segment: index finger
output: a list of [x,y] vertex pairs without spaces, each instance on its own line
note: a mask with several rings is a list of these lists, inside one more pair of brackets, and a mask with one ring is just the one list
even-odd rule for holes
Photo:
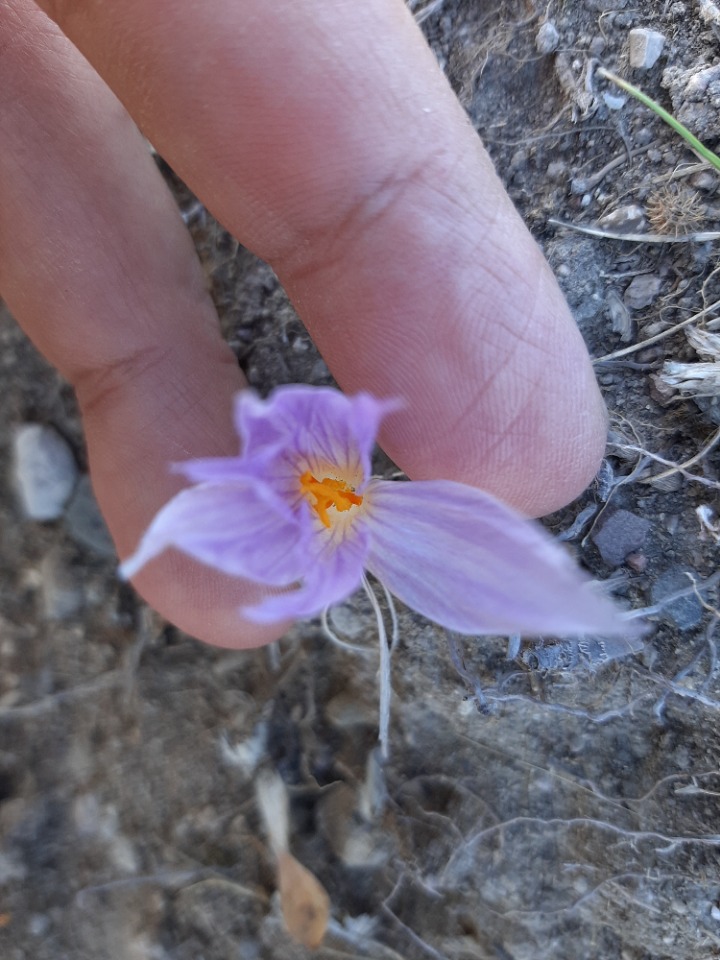
[[41,5],[97,68],[156,146],[219,219],[249,247],[273,265],[341,385],[408,399],[407,414],[395,418],[381,438],[386,449],[412,477],[447,476],[480,485],[529,513],[547,512],[574,497],[593,474],[604,442],[604,413],[581,338],[544,260],[513,209],[478,140],[401,0],[274,0],[229,0],[103,3],[96,0],[42,0]]

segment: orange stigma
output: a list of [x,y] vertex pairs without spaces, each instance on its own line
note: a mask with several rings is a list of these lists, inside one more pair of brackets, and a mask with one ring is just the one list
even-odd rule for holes
[[362,503],[363,497],[354,493],[353,489],[344,481],[328,478],[317,480],[308,469],[300,478],[301,491],[304,496],[311,499],[311,505],[325,527],[331,528],[331,521],[327,512],[329,507],[333,507],[340,512],[344,512]]

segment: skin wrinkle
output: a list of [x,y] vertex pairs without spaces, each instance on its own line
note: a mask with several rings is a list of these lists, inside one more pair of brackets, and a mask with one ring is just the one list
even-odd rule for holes
[[[498,363],[504,368],[509,357],[513,357],[518,349],[536,345],[536,341],[526,336],[538,319],[530,310],[516,309],[510,304],[506,313],[496,316],[485,316],[479,312],[478,306],[491,299],[493,294],[487,292],[493,281],[498,290],[504,288],[503,278],[497,272],[486,270],[482,280],[488,279],[491,283],[482,285],[480,290],[473,287],[463,299],[458,300],[457,305],[444,321],[447,326],[445,334],[450,341],[462,346],[468,333],[462,324],[467,324],[467,317],[473,316],[473,334],[478,337],[487,351],[483,357],[484,366],[491,369],[494,375],[499,374]],[[526,300],[537,304],[537,296],[527,296]],[[530,290],[529,284],[524,280],[524,286]]]
[[[422,188],[420,196],[412,205],[415,210],[429,210],[432,206],[426,202],[425,191],[429,194],[436,189],[436,184],[429,176],[430,170],[437,167],[439,179],[448,175],[451,169],[436,162],[448,156],[446,149],[435,149],[418,157],[411,156],[409,167],[407,155],[395,158],[396,168],[385,174],[379,182],[370,184],[364,189],[357,180],[354,184],[356,194],[339,213],[337,204],[333,205],[332,219],[311,224],[304,234],[302,244],[291,243],[285,251],[279,249],[267,257],[277,272],[287,278],[287,283],[300,284],[320,263],[329,270],[346,254],[337,252],[338,244],[347,249],[362,245],[374,233],[379,233],[383,221],[407,203],[414,187]],[[438,189],[437,195],[459,206],[457,201]],[[305,250],[314,261],[307,264],[302,263]],[[467,208],[461,207],[463,214],[467,215]],[[455,218],[449,217],[448,222],[453,223]]]
[[[498,456],[499,452],[508,447],[508,435],[512,433],[514,424],[520,422],[521,418],[525,417],[528,404],[524,402],[510,417],[506,423],[503,430],[491,435],[493,437],[492,441],[486,450],[486,454],[494,456],[498,463],[512,465],[514,458],[514,454],[512,449],[507,450],[503,457]],[[536,431],[532,431],[526,427],[526,435],[528,439],[535,436]],[[528,396],[532,396],[532,390],[529,390]]]
[[[445,201],[450,201],[464,217],[468,215],[467,204],[463,205],[450,192],[444,192],[438,188],[438,183],[452,178],[452,171],[460,165],[444,147],[426,152],[422,129],[418,128],[413,134],[415,150],[410,153],[411,165],[407,171],[408,157],[406,153],[395,155],[387,165],[390,170],[377,185],[373,185],[366,191],[362,191],[358,177],[353,184],[359,195],[352,201],[347,210],[338,216],[338,205],[334,195],[330,204],[330,219],[321,218],[316,236],[306,233],[303,239],[317,247],[314,255],[318,258],[326,255],[320,243],[325,242],[326,249],[332,249],[333,234],[336,230],[341,235],[347,232],[349,244],[369,234],[375,225],[376,212],[372,206],[379,205],[379,214],[389,214],[394,209],[401,207],[407,193],[416,184],[423,187],[428,193],[418,201],[417,208],[431,209],[434,205],[426,200],[434,190]],[[268,254],[273,263],[286,259],[282,250]],[[355,236],[346,226],[347,221],[351,228],[355,222],[359,225]],[[389,202],[382,197],[387,189],[391,190]],[[439,172],[436,178],[431,177],[434,169]],[[318,169],[319,174],[324,172],[321,164]],[[322,196],[324,190],[318,189],[318,195]]]
[[[500,277],[496,278],[497,292],[477,290],[476,284],[487,275],[475,268],[478,261],[482,263],[480,241],[470,248],[460,242],[450,227],[442,224],[438,238],[432,242],[435,248],[445,248],[448,257],[456,257],[457,272],[450,277],[459,277],[472,284],[472,288],[463,301],[455,302],[455,291],[449,291],[447,297],[442,298],[442,287],[446,279],[441,275],[431,287],[433,297],[438,303],[438,321],[430,326],[423,325],[419,327],[412,322],[412,305],[417,299],[417,277],[411,271],[410,260],[398,281],[377,278],[377,286],[394,284],[393,301],[397,306],[397,313],[374,311],[372,303],[367,303],[364,337],[378,336],[390,345],[397,344],[397,348],[407,350],[410,345],[416,354],[434,355],[436,371],[446,354],[448,362],[452,355],[449,351],[454,342],[462,353],[470,346],[484,341],[486,348],[493,343],[482,331],[478,316],[477,304],[487,299],[492,301],[498,298],[502,285]],[[402,218],[401,232],[410,231],[409,241],[415,243],[415,232],[399,210],[397,219]],[[364,261],[369,259],[368,252],[361,249],[362,260],[354,259],[356,275],[360,276],[365,268]],[[320,342],[326,357],[332,360],[335,343],[331,340]],[[291,291],[296,302],[303,305],[303,294],[292,284]],[[492,368],[495,361],[486,351],[481,364]],[[448,324],[457,323],[458,336],[453,338],[453,328],[448,329]],[[335,280],[331,275],[326,284],[330,287],[336,286]],[[400,283],[408,287],[408,295],[404,296]],[[392,223],[385,227],[386,236],[392,231]],[[447,379],[447,385],[452,388],[453,373]],[[407,332],[412,332],[412,343],[408,345]],[[472,307],[465,312],[465,302]],[[491,323],[494,317],[489,317],[485,323]],[[389,348],[388,356],[395,351]],[[371,260],[368,272],[373,268]]]
[[[434,150],[426,158],[416,162],[413,169],[406,173],[392,175],[349,207],[347,213],[339,217],[338,222],[326,236],[318,235],[308,238],[309,252],[303,247],[295,248],[291,253],[289,262],[275,261],[271,264],[285,285],[296,291],[310,278],[320,285],[323,273],[332,273],[333,269],[352,259],[352,248],[372,244],[372,233],[381,233],[383,221],[393,216],[406,200],[407,195],[415,185],[420,189],[420,195],[413,203],[414,209],[427,215],[431,205],[423,202],[426,191],[455,206],[463,213],[468,212],[451,193],[440,188],[445,181],[443,164],[439,167],[437,176],[431,175],[437,160],[446,160],[447,150]],[[439,224],[446,219],[447,229],[458,243],[456,212],[441,210],[435,218]],[[478,262],[475,250],[472,246],[457,257],[459,268],[468,268]],[[474,311],[460,309],[452,312],[460,327]],[[295,298],[298,308],[302,307],[303,295],[297,294]],[[378,201],[385,192],[389,192],[389,199]],[[463,342],[467,333],[466,329],[458,342]],[[489,224],[498,218],[496,214],[488,220]]]
[[[202,429],[205,451],[210,455],[223,449],[225,434],[232,429],[230,425],[215,416],[211,390],[203,394],[195,378],[170,378],[153,376],[157,366],[148,369],[145,375],[135,380],[135,390],[148,392],[156,414],[153,421],[142,424],[143,433],[147,435],[147,444],[151,449],[158,423],[184,422],[189,425],[196,424]],[[203,454],[197,447],[190,449],[171,432],[166,430],[165,445],[165,456],[162,469],[167,485],[175,492],[185,484],[182,477],[171,473],[171,464]],[[137,472],[137,486],[152,488],[156,479],[154,472],[159,468],[154,459],[147,457],[144,448],[139,458],[131,445],[124,450],[118,441],[114,460],[123,463],[130,463],[133,471]],[[79,398],[85,421],[92,424],[98,417],[104,417],[105,409],[102,398],[98,397],[89,407],[83,394]],[[127,493],[126,507],[118,511],[120,516],[132,514],[137,492],[123,487],[119,490],[123,496]],[[122,389],[121,380],[113,385],[115,394]],[[114,407],[112,391],[105,399]],[[89,452],[92,460],[95,451],[90,447]],[[234,373],[234,363],[228,370]]]
[[[544,342],[527,336],[528,331],[541,328],[536,318],[527,313],[522,330],[518,331],[512,328],[504,316],[499,321],[506,333],[503,342],[512,346],[498,364],[490,366],[490,372],[454,418],[444,425],[445,441],[451,446],[456,438],[469,435],[468,423],[472,421],[474,412],[500,379],[509,371],[511,375],[507,380],[508,385],[515,388],[512,392],[506,388],[503,392],[505,401],[501,413],[499,426],[494,427],[494,418],[490,415],[484,419],[478,438],[482,458],[493,458],[499,469],[512,466],[514,459],[512,447],[516,441],[524,435],[530,440],[536,440],[538,416],[534,414],[538,387],[542,384],[539,376],[531,376],[532,370],[539,368],[527,363],[523,364],[522,375],[518,365],[513,366],[516,352],[530,344],[540,353],[553,356],[552,348],[543,349]],[[491,325],[485,324],[480,336],[493,329]],[[522,423],[530,415],[533,426]],[[500,456],[500,451],[510,446],[508,454]],[[547,473],[551,475],[555,465],[549,465]],[[527,511],[529,504],[519,504],[520,508]],[[538,303],[538,295],[530,298],[531,302]],[[508,444],[508,436],[513,436],[513,444]],[[517,403],[510,402],[514,392]],[[459,316],[465,315],[464,311],[460,311]],[[522,425],[522,429],[517,429],[516,425]],[[526,276],[522,281],[527,285]],[[512,338],[509,342],[507,334]]]
[[[73,383],[84,418],[94,416],[113,403],[115,395],[139,385],[139,381],[145,381],[157,396],[156,402],[162,413],[169,418],[181,418],[192,414],[198,404],[198,395],[195,383],[190,387],[181,380],[168,380],[157,377],[158,371],[165,369],[172,356],[172,347],[154,344],[111,360],[102,366],[95,365],[83,371],[74,370]],[[235,356],[226,344],[219,342],[217,352],[217,365],[235,371],[238,365]],[[191,455],[185,445],[176,445],[176,455],[178,459],[184,459]]]
[[[297,286],[313,277],[317,283],[323,272],[330,272],[350,256],[353,247],[364,247],[374,233],[379,234],[386,219],[395,215],[399,207],[407,201],[407,194],[416,186],[426,187],[426,176],[427,158],[418,159],[407,171],[394,171],[349,204],[346,211],[338,216],[334,223],[321,225],[317,233],[306,238],[308,247],[293,247],[284,258],[281,253],[270,264],[288,285]],[[416,203],[419,210],[422,204]]]
[[94,363],[86,367],[77,366],[73,372],[73,384],[84,416],[92,415],[96,409],[111,401],[113,396],[119,389],[124,390],[126,383],[131,389],[134,382],[145,377],[152,378],[156,370],[167,362],[170,351],[169,345],[155,344],[137,350],[133,350],[121,357],[112,359],[100,364]]
[[[520,298],[522,304],[531,303],[532,309],[516,309],[512,300],[506,312],[484,322],[481,329],[476,328],[477,335],[490,347],[492,340],[487,336],[495,334],[494,338],[509,348],[500,361],[494,360],[486,365],[491,369],[490,379],[484,382],[487,388],[513,364],[517,351],[530,347],[534,354],[539,354],[545,358],[555,359],[558,349],[542,335],[546,325],[543,318],[537,315],[538,304],[542,302],[541,287],[544,279],[539,271],[527,271],[522,274],[516,273],[518,283],[528,292]],[[525,381],[527,372],[538,365],[526,359],[511,370],[513,381],[520,384]],[[504,278],[491,267],[486,270],[486,275],[492,277],[500,289],[504,284]],[[462,303],[455,316],[460,318],[471,314],[472,304],[468,303],[466,308]],[[459,326],[460,321],[456,319],[458,326],[455,342],[462,342]],[[467,404],[468,411],[471,406],[471,399]],[[512,321],[520,321],[519,327]],[[504,335],[497,337],[499,330]],[[452,339],[454,330],[449,333]]]
[[[0,72],[4,69],[7,57],[13,52],[16,47],[21,47],[27,40],[28,32],[22,17],[17,14],[12,3],[8,3],[7,0],[0,0]],[[6,86],[0,83],[0,105],[4,104],[2,93]]]
[[[503,408],[502,424],[496,425],[492,416],[486,417],[478,434],[478,444],[480,448],[480,456],[485,458],[494,457],[504,444],[508,444],[508,435],[512,433],[512,426],[525,414],[532,397],[532,391],[528,391],[522,398],[518,408],[507,420],[507,403]],[[446,441],[451,446],[456,437],[466,436],[468,432],[468,421],[472,421],[474,410],[491,388],[496,377],[492,375],[481,384],[466,406],[447,426],[445,431]],[[503,465],[509,461],[507,456],[498,462]]]
[[[474,325],[474,332],[487,346],[491,345],[496,326],[501,326],[506,335],[500,339],[504,349],[501,357],[486,360],[483,367],[483,378],[477,389],[467,399],[450,422],[443,425],[444,435],[450,440],[463,429],[468,433],[468,423],[472,421],[474,411],[480,407],[482,399],[491,391],[494,385],[509,369],[512,374],[510,381],[515,384],[525,382],[520,376],[520,366],[512,367],[517,351],[531,343],[535,347],[535,341],[530,341],[525,335],[535,319],[530,312],[515,314],[520,318],[524,318],[522,329],[518,331],[508,323],[508,318],[501,316],[496,320],[488,318]],[[460,319],[472,315],[474,304],[468,303],[468,310],[461,301],[458,309],[450,313],[448,337],[450,341],[462,345],[464,339]],[[480,437],[494,434],[492,417],[486,417],[483,422]],[[523,388],[520,414],[531,400],[531,391]],[[481,443],[483,455],[487,456],[494,448],[496,440],[488,447],[485,442]],[[502,279],[489,270],[488,276],[494,277],[499,287]],[[507,434],[509,427],[504,418],[501,431]],[[481,296],[473,290],[471,298],[482,300]],[[519,418],[516,412],[510,422],[514,422]],[[532,302],[537,302],[535,297],[530,297]],[[523,361],[523,369],[528,365]],[[524,278],[524,286],[528,285]]]
[[[168,344],[152,342],[148,348],[148,332],[155,324],[153,315],[146,310],[147,291],[132,282],[137,273],[137,253],[126,244],[115,244],[111,268],[114,279],[111,284],[116,291],[120,311],[128,318],[137,318],[135,326],[143,345],[136,347],[132,342],[137,334],[122,338],[114,337],[106,357],[83,358],[84,345],[78,342],[76,350],[68,351],[69,361],[63,368],[84,396],[86,410],[90,405],[88,385],[97,384],[102,394],[110,394],[111,384],[101,384],[100,380],[109,376],[115,366],[118,372],[114,382],[122,386],[123,378],[133,372],[142,373],[144,369],[159,366],[163,356],[167,361],[171,352]],[[86,251],[90,244],[96,244],[99,250],[112,242],[112,232],[107,223],[112,214],[103,212],[102,201],[95,209],[90,226],[86,224],[79,243],[80,250]],[[81,184],[74,178],[64,177],[63,187],[68,199],[53,223],[59,237],[55,247],[66,245],[66,225],[76,197],[78,206],[84,201]],[[53,259],[44,261],[51,274],[46,281],[71,310],[77,308],[76,293],[67,273],[53,277],[56,267]],[[201,283],[201,275],[195,271],[195,283],[189,282],[185,276],[178,276],[178,281],[187,292],[188,299],[198,303],[197,317],[200,321],[211,308],[209,297]],[[217,342],[218,357],[224,357],[229,350],[220,339],[214,323],[206,325],[212,340]],[[89,302],[82,306],[90,315],[96,309],[101,310],[106,290],[98,291],[98,307]],[[75,272],[82,282],[87,267],[83,259],[76,259]],[[56,257],[67,268],[67,251]]]
[[[483,393],[490,389],[494,381],[499,379],[508,369],[512,374],[508,382],[515,387],[518,400],[517,405],[511,404],[511,393],[506,389],[503,393],[506,401],[502,429],[497,431],[483,430],[483,437],[492,438],[491,442],[483,446],[484,456],[494,456],[507,442],[508,435],[516,440],[525,436],[529,441],[536,440],[539,415],[535,413],[537,393],[542,381],[539,375],[532,376],[532,371],[541,369],[541,365],[525,364],[522,371],[517,366],[513,369],[513,353],[530,344],[536,352],[554,358],[556,353],[551,343],[546,345],[543,339],[528,336],[533,331],[543,329],[537,318],[527,314],[523,329],[519,332],[508,325],[504,316],[499,320],[508,335],[512,335],[514,348],[486,382],[475,398],[476,403],[480,402]],[[450,437],[462,432],[463,420],[461,415],[450,428]],[[541,300],[539,289],[542,280],[536,273],[536,293],[530,300],[534,305]],[[557,462],[547,464],[545,473],[550,477],[561,465]],[[569,453],[566,466],[571,466],[574,443],[565,445]],[[464,413],[468,418],[472,416],[473,404],[469,402]],[[503,460],[512,464],[512,451]],[[522,423],[530,414],[532,424]],[[523,277],[523,282],[527,285],[527,277]],[[515,410],[508,415],[507,411],[512,410],[515,405]],[[522,424],[522,430],[517,426]]]
[[[432,209],[438,224],[443,224],[449,233],[459,240],[458,230],[464,228],[469,211],[466,198],[462,201],[456,191],[457,184],[462,183],[466,173],[463,161],[445,148],[432,150],[425,160],[415,164],[418,184],[423,188],[423,193],[418,199],[414,207],[417,211]],[[479,233],[491,232],[496,228],[502,216],[500,197],[495,191],[488,191],[484,194],[482,202],[473,204],[473,216],[470,221]],[[488,203],[488,197],[493,197],[495,201],[491,208]],[[440,205],[431,202],[434,196],[441,201]],[[472,243],[477,236],[468,235],[467,239]]]

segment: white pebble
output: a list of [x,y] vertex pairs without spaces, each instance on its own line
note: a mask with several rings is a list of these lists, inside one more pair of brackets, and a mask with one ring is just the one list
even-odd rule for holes
[[26,424],[17,429],[13,440],[14,480],[24,513],[30,519],[44,521],[57,519],[62,514],[64,506],[73,491],[77,478],[78,470],[70,447],[57,431],[48,426],[37,424]]
[[698,0],[699,10],[700,16],[703,21],[712,25],[720,25],[720,10],[717,5],[713,0]]
[[611,110],[618,110],[622,108],[627,101],[627,97],[613,94],[606,90],[603,94],[603,99],[607,107]]
[[545,55],[555,52],[559,44],[560,37],[557,29],[552,21],[545,21],[539,28],[535,39],[536,48],[540,54]]
[[661,54],[665,43],[664,35],[656,31],[645,28],[636,28],[629,31],[629,58],[630,66],[637,69],[649,69],[654,66]]

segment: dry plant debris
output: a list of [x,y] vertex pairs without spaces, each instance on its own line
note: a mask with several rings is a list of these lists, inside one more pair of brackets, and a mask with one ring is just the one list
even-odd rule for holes
[[653,377],[656,387],[663,397],[670,399],[678,394],[693,397],[711,397],[720,395],[720,335],[698,327],[689,327],[684,331],[687,341],[705,362],[682,362],[671,360],[665,361],[661,371]]
[[646,205],[648,220],[657,233],[674,235],[676,237],[685,236],[698,231],[705,220],[705,206],[696,190],[676,183],[671,183],[661,187],[649,195]]
[[279,774],[264,770],[256,779],[256,798],[277,867],[277,877],[283,918],[287,931],[294,940],[303,946],[313,950],[319,948],[327,930],[330,914],[330,898],[316,877],[289,852],[289,814],[287,790]]

